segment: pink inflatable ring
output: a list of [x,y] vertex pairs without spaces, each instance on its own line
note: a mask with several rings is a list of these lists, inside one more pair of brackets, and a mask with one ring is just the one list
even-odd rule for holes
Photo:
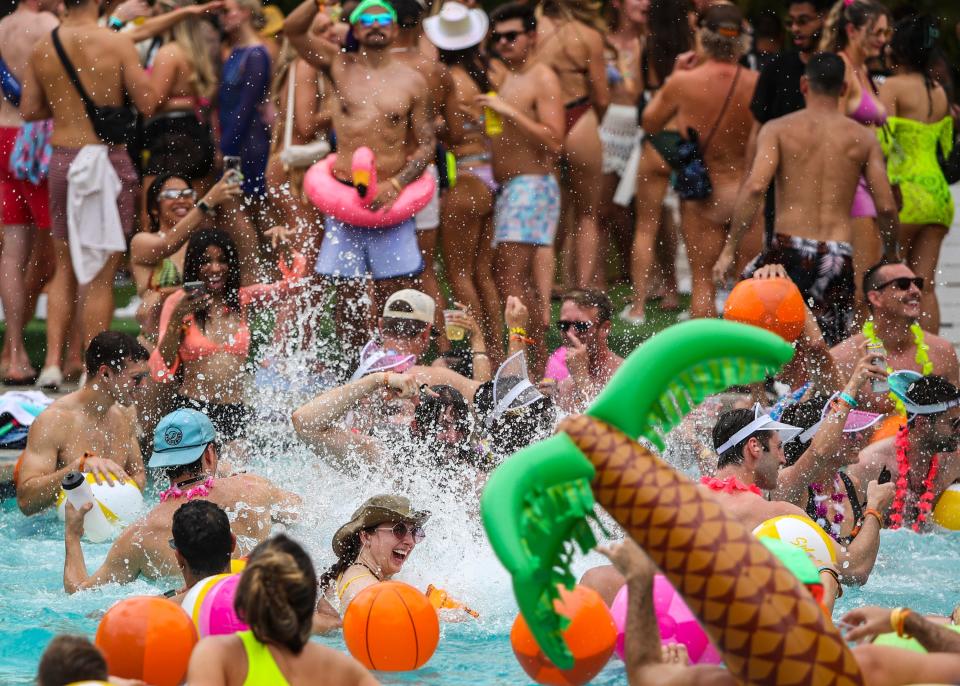
[[370,206],[377,195],[377,180],[374,154],[367,146],[355,150],[352,160],[353,186],[349,186],[335,178],[332,171],[337,155],[333,153],[309,168],[304,179],[304,190],[308,198],[321,212],[347,224],[360,227],[379,228],[394,226],[411,218],[429,203],[435,193],[435,181],[432,174],[425,173],[404,188],[395,202],[388,210],[372,210]]

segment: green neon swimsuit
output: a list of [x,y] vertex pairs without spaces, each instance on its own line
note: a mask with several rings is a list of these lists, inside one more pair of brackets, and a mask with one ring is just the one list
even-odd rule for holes
[[243,644],[248,660],[248,672],[243,686],[289,686],[289,682],[285,678],[276,663],[267,646],[257,640],[251,630],[237,633]]
[[887,157],[887,171],[891,184],[899,184],[903,197],[903,208],[899,215],[900,222],[907,224],[935,224],[950,227],[954,213],[954,202],[937,159],[938,144],[945,157],[953,147],[953,119],[948,116],[938,122],[927,124],[915,120],[898,117],[888,117],[886,129],[878,130],[884,152]]

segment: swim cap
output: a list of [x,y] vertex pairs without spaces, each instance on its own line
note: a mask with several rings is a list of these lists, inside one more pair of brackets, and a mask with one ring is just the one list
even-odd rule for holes
[[386,0],[363,0],[349,16],[349,22],[351,25],[357,23],[361,15],[368,9],[372,7],[377,7],[385,9],[392,18],[394,22],[397,22],[397,13],[391,4]]

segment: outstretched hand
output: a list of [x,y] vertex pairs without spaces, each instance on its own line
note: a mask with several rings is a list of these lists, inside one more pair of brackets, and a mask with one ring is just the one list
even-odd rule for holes
[[597,546],[596,551],[608,558],[613,565],[627,580],[652,578],[658,569],[649,557],[632,538],[626,537],[620,542]]
[[892,632],[891,619],[891,610],[874,606],[865,606],[850,611],[840,618],[839,626],[848,628],[845,635],[846,640],[861,643],[868,642],[878,635]]

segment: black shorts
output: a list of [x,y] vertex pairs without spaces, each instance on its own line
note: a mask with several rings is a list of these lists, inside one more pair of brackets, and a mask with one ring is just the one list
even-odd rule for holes
[[777,233],[766,251],[753,260],[742,275],[749,279],[757,269],[767,264],[781,264],[797,286],[817,320],[827,344],[832,347],[849,337],[855,308],[855,285],[852,246],[847,243],[831,241],[823,242]]

